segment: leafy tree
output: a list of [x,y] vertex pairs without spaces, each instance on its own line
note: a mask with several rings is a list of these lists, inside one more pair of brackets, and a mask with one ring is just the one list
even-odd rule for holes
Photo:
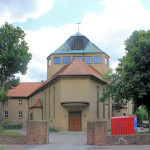
[[24,39],[25,38],[25,34],[23,30],[19,27],[14,27],[10,24],[6,22],[5,24],[0,27],[0,87],[1,85],[0,92],[1,111],[1,121],[3,118],[3,111],[4,103],[8,100],[7,91],[10,87],[15,86],[17,86],[19,83],[19,78],[15,78],[15,74],[18,73],[25,74],[27,70],[27,65],[31,59],[31,55],[28,51],[29,48],[28,48],[27,44]]
[[[149,119],[150,121],[150,30],[146,31],[141,30],[139,31],[134,31],[130,37],[125,41],[126,50],[126,54],[123,58],[118,61],[120,61],[119,65],[114,73],[110,74],[110,73],[107,74],[111,80],[107,80],[109,84],[106,85],[106,89],[102,96],[101,100],[106,100],[104,99],[109,98],[104,95],[109,94],[110,97],[113,96],[113,100],[116,105],[116,106],[120,104],[122,105],[126,103],[127,101],[132,100],[133,100],[134,104],[134,108],[136,109],[143,105],[144,106],[145,106],[148,112]],[[118,77],[114,85],[114,79],[110,76],[114,76]],[[106,74],[104,78],[105,79]]]
[[106,84],[105,86],[105,90],[103,92],[101,97],[100,98],[100,102],[105,101],[111,98],[112,100],[112,106],[114,110],[119,111],[121,110],[119,109],[122,109],[125,104],[126,106],[127,100],[125,100],[125,96],[122,94],[124,94],[121,89],[122,88],[121,85],[122,87],[121,81],[121,77],[119,73],[115,72],[114,72],[111,68],[108,72],[103,74],[103,80],[109,84]]
[[137,116],[138,121],[148,120],[148,114],[144,106],[139,107],[135,112],[132,113]]

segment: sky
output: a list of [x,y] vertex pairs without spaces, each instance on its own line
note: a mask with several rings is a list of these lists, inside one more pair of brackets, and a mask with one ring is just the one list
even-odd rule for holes
[[14,27],[21,26],[24,31],[25,31],[26,35],[25,39],[28,44],[29,48],[29,52],[32,53],[32,59],[28,65],[28,69],[26,75],[17,74],[20,78],[21,82],[39,82],[47,79],[47,56],[54,51],[59,47],[72,35],[76,33],[78,29],[77,22],[81,22],[80,28],[80,32],[84,35],[95,44],[102,50],[110,56],[110,68],[115,68],[118,62],[118,58],[122,58],[125,54],[125,50],[124,41],[131,35],[133,31],[138,30],[150,30],[150,0],[12,0],[0,0],[0,26],[6,22],[11,23]]

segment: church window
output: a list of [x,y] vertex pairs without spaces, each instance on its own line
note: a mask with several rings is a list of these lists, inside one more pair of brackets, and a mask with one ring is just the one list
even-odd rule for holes
[[50,88],[49,90],[49,119],[50,117]]
[[100,56],[94,56],[94,63],[102,63],[102,57]]
[[55,118],[55,87],[53,87],[53,118]]
[[[103,119],[105,119],[105,99],[103,102]],[[105,91],[105,89],[102,90]]]
[[49,67],[51,64],[51,59],[49,59],[48,64]]
[[63,64],[69,64],[71,60],[70,57],[71,56],[64,56],[63,59]]
[[85,63],[92,63],[92,56],[85,56]]
[[105,65],[109,66],[108,65],[108,60],[105,56]]
[[73,45],[73,49],[79,50],[83,49],[82,46],[82,40],[80,39],[75,39]]
[[61,64],[61,57],[54,57],[54,64]]
[[82,61],[82,56],[73,56],[73,60],[75,60],[77,58]]
[[46,117],[46,91],[45,93],[45,119]]
[[97,86],[97,118],[99,118],[99,86]]
[[5,111],[5,115],[4,113],[6,119],[7,117],[8,119],[8,111]]
[[22,111],[19,111],[18,117],[21,118],[22,118]]

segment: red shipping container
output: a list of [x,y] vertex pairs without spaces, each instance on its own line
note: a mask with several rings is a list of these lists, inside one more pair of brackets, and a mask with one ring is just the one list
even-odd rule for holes
[[111,135],[126,135],[135,134],[137,129],[137,119],[135,115],[131,116],[126,116],[112,117],[111,120]]

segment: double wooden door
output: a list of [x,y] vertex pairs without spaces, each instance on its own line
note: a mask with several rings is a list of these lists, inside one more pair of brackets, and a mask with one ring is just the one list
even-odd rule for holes
[[69,131],[81,131],[81,112],[69,112]]

